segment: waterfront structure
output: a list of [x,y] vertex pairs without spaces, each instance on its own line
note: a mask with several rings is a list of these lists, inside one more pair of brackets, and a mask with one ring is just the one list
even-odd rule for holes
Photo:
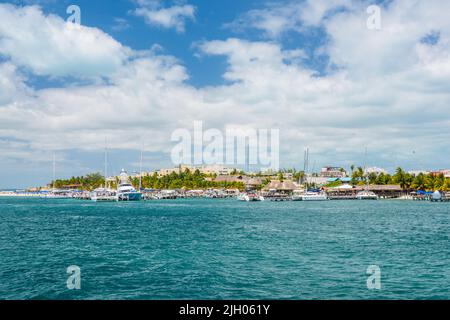
[[331,188],[324,188],[330,199],[357,199],[358,193],[366,191],[373,193],[380,198],[401,198],[404,194],[404,190],[400,186],[396,185],[379,185],[357,186],[345,185]]
[[245,186],[247,190],[255,190],[259,188],[262,185],[263,181],[261,178],[251,178],[246,181],[245,182]]
[[292,181],[290,180],[281,181],[279,180],[272,180],[268,185],[263,188],[264,191],[273,191],[281,193],[290,194],[292,194],[295,190],[299,188],[299,186]]

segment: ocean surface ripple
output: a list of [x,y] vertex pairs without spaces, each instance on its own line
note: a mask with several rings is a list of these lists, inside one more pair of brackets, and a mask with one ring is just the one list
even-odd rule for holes
[[[0,299],[271,299],[450,299],[450,204],[400,201],[351,201],[262,203],[248,203],[231,200],[201,199],[128,203],[96,203],[68,200],[0,198]],[[81,290],[69,290],[66,285],[67,277],[66,268],[72,265],[81,267]],[[366,270],[371,264],[381,267],[381,290],[368,290]]]

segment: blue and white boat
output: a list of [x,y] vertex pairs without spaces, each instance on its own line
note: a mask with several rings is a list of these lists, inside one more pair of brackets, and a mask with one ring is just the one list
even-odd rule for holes
[[117,189],[117,200],[120,201],[140,201],[142,198],[142,193],[137,191],[132,185],[130,182],[129,177],[127,173],[123,168],[119,177],[120,183]]

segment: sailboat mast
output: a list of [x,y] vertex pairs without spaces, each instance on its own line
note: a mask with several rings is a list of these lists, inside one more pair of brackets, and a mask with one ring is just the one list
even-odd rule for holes
[[363,175],[366,175],[365,179],[366,181],[366,192],[368,192],[369,188],[369,183],[368,174],[366,174],[367,168],[367,146],[365,149],[364,164],[364,168]]
[[139,191],[141,191],[142,187],[142,170],[143,154],[143,145],[141,148],[140,159],[140,163],[139,180]]
[[306,147],[304,155],[304,168],[305,182],[306,192],[308,189],[308,174],[309,152],[309,147]]
[[55,190],[55,186],[56,174],[56,160],[55,153],[53,153],[53,180],[52,187],[53,191]]
[[105,161],[104,166],[104,173],[105,185],[105,189],[107,189],[107,159],[108,161],[107,156],[107,143],[105,138],[105,152],[104,157]]

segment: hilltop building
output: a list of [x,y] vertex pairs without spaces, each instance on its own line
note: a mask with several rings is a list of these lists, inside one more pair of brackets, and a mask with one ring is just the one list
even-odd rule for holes
[[181,165],[177,167],[161,169],[155,172],[146,173],[145,175],[152,175],[156,173],[160,176],[166,176],[174,173],[178,174],[186,171],[187,170],[194,172],[198,169],[201,174],[210,175],[230,175],[237,169],[229,168],[219,165],[200,166],[196,167],[196,166]]
[[330,167],[325,167],[321,169],[321,171],[319,175],[319,177],[326,178],[342,178],[347,176],[346,172],[343,168],[339,167],[334,167],[328,166]]

